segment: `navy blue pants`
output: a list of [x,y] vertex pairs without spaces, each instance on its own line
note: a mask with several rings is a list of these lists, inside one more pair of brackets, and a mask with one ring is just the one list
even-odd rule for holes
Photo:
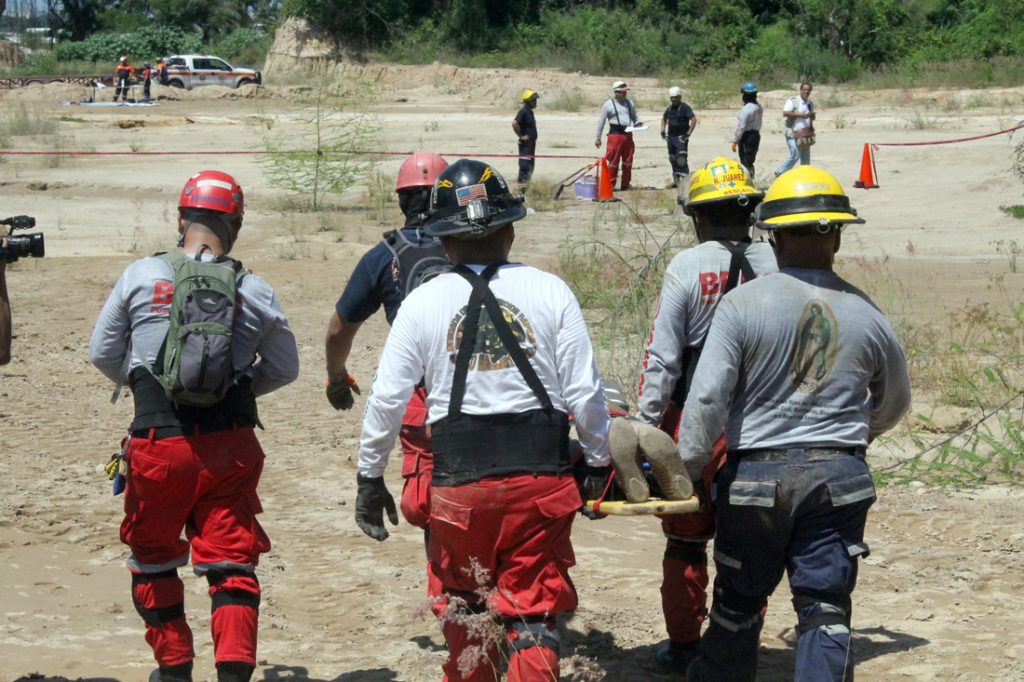
[[743,458],[732,452],[715,482],[718,530],[714,552],[717,574],[709,626],[701,640],[699,656],[689,670],[688,681],[753,681],[756,677],[758,640],[763,621],[761,611],[784,574],[788,576],[798,623],[796,682],[853,681],[853,662],[849,651],[851,598],[856,581],[858,556],[867,556],[868,549],[863,540],[867,511],[875,499],[873,481],[862,455],[832,450],[792,449],[776,451],[753,451]]
[[688,150],[689,134],[668,134],[667,141],[668,155],[673,174],[677,175],[689,173],[688,160]]
[[518,161],[519,166],[518,183],[525,183],[529,181],[533,173],[535,162],[534,156],[536,151],[536,139],[531,139],[527,141],[518,141],[518,153],[520,157]]

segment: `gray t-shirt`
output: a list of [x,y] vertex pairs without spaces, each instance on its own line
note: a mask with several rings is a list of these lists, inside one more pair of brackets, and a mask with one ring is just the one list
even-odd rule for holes
[[865,447],[873,438],[893,427],[910,406],[910,386],[905,356],[888,321],[866,295],[830,271],[790,268],[759,278],[726,294],[718,305],[685,405],[680,436],[680,451],[691,477],[699,476],[724,425],[729,449],[816,447]]

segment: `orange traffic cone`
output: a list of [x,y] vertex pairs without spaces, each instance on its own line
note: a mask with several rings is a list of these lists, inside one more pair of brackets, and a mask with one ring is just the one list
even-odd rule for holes
[[870,143],[865,143],[863,153],[859,179],[854,184],[855,187],[865,189],[878,188],[879,186],[875,180],[874,161]]
[[606,159],[602,157],[600,162],[599,183],[599,189],[597,201],[602,202],[615,201],[612,188],[610,173]]

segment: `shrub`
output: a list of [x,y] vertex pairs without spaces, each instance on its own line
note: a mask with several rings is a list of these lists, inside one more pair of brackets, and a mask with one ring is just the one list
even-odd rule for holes
[[57,60],[66,61],[115,62],[122,55],[127,55],[133,60],[137,61],[148,58],[182,52],[199,52],[203,45],[200,35],[165,26],[148,26],[132,33],[117,34],[111,33],[97,33],[82,41],[72,42],[60,42],[54,47],[53,54]]

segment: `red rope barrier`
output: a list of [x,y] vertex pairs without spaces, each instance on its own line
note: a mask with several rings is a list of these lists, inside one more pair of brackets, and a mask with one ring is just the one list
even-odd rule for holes
[[870,143],[873,149],[880,147],[896,147],[919,146],[950,144],[977,140],[1013,132],[1024,127],[1024,120],[1021,123],[1011,128],[1004,130],[970,137],[948,140],[921,142],[895,143]]

